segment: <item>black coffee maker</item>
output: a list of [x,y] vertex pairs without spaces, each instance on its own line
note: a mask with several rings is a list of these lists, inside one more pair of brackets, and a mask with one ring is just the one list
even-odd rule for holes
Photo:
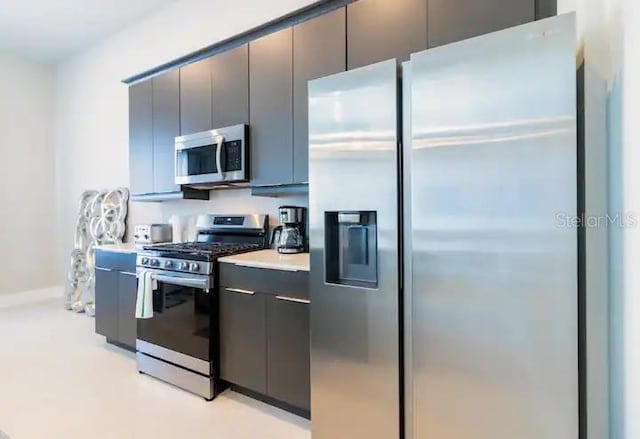
[[305,208],[296,206],[281,206],[279,209],[279,217],[280,225],[274,228],[271,235],[271,245],[275,245],[278,252],[284,254],[289,254],[302,253],[306,251],[305,222],[306,221]]

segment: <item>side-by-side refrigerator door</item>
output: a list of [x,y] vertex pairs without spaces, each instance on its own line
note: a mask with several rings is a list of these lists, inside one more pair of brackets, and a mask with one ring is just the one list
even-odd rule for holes
[[400,429],[400,397],[398,288],[399,284],[398,253],[398,135],[398,81],[396,60],[391,60],[309,82],[309,191],[311,274],[311,406],[313,439],[398,438]]
[[578,234],[569,221],[577,215],[576,45],[574,15],[565,15],[524,25],[415,54],[411,59],[411,140],[404,152],[410,178],[410,193],[405,192],[411,227],[405,234],[411,249],[406,261],[410,299],[408,340],[408,430],[411,438],[484,439],[578,439],[579,430],[578,337]]

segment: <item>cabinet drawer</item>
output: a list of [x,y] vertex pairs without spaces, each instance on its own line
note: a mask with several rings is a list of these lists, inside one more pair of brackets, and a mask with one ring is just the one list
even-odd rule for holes
[[237,265],[230,263],[220,263],[220,286],[270,294],[302,299],[308,299],[309,295],[309,273],[305,271],[288,271],[248,267]]
[[135,273],[136,269],[136,253],[124,253],[97,249],[95,253],[95,266],[116,271]]

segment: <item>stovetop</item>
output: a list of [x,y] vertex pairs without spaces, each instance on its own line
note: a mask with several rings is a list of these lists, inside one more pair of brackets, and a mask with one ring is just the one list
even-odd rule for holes
[[263,249],[261,245],[253,243],[222,243],[200,242],[192,242],[188,243],[164,244],[148,245],[143,247],[143,251],[138,253],[136,260],[136,266],[145,269],[162,270],[168,274],[174,272],[208,276],[213,274],[216,269],[216,260],[220,257],[238,254]]
[[210,276],[215,273],[217,258],[263,249],[266,244],[268,232],[268,215],[200,215],[197,221],[198,231],[196,241],[183,243],[153,244],[143,246],[143,251],[139,252],[136,259],[137,268],[160,271],[164,274],[175,276]]
[[260,249],[260,245],[247,243],[233,242],[177,242],[179,243],[164,244],[146,245],[142,248],[149,251],[161,252],[180,253],[186,256],[193,255],[205,255],[218,258],[223,256],[227,256],[238,253]]
[[142,248],[146,251],[152,252],[158,256],[171,257],[179,259],[199,260],[212,261],[220,257],[238,254],[261,249],[262,245],[254,243],[221,242],[188,242],[186,243],[177,243],[163,244],[147,245]]

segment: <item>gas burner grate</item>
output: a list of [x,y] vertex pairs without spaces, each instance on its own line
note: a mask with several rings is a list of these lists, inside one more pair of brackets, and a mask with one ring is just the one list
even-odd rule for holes
[[261,249],[262,245],[250,243],[221,243],[199,242],[182,243],[162,244],[143,246],[144,250],[185,254],[203,255],[213,257],[220,257]]

